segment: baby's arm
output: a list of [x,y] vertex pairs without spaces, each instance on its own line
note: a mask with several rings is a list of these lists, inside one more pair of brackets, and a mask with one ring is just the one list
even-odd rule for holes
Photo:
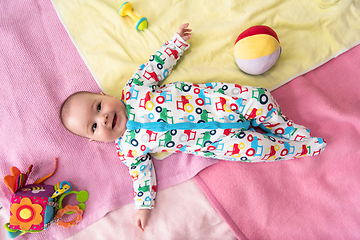
[[155,170],[152,161],[151,156],[149,153],[140,156],[134,157],[132,153],[133,153],[132,145],[126,142],[127,141],[121,143],[120,140],[116,140],[116,146],[120,160],[128,167],[131,176],[133,181],[134,194],[134,198],[135,208],[139,210],[135,216],[135,223],[138,228],[143,231],[148,219],[150,214],[150,210],[154,207],[157,187],[156,186],[156,179]]
[[160,83],[171,73],[172,69],[176,64],[183,54],[183,53],[190,45],[185,41],[191,38],[191,29],[187,28],[189,24],[184,24],[179,27],[177,32],[174,36],[161,47],[156,52],[155,54],[150,56],[150,60],[146,63],[141,65],[134,74],[130,80],[129,80],[125,89],[129,86],[135,85],[143,87],[151,87]]
[[149,153],[140,157],[135,158],[131,158],[125,157],[126,156],[118,151],[118,154],[123,163],[129,168],[129,172],[133,180],[135,208],[138,210],[135,216],[135,225],[143,232],[147,222],[150,215],[151,210],[154,206],[157,187],[156,186],[156,177],[154,167]]

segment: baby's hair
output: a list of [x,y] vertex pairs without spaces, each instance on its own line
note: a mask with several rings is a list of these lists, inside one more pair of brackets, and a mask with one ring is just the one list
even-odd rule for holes
[[79,92],[75,92],[66,98],[62,104],[60,108],[59,116],[62,124],[67,130],[76,135],[78,135],[69,130],[65,124],[64,123],[64,115],[65,117],[69,109],[69,104],[72,98],[78,95],[83,94],[94,94],[94,93],[87,91],[77,91]]

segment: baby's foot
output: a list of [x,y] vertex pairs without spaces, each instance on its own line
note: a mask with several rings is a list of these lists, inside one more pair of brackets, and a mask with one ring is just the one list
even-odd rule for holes
[[295,141],[305,141],[310,138],[311,138],[309,129],[301,125],[296,124],[294,123],[290,120],[286,121],[288,122],[273,124],[271,128],[267,127],[266,125],[263,127],[261,126],[262,129],[268,132],[270,131],[273,135],[279,137],[290,140]]
[[309,129],[301,125],[296,124],[291,121],[288,121],[287,123],[287,127],[283,130],[280,130],[284,132],[285,133],[280,135],[283,135],[281,136],[290,140],[299,141],[305,141],[310,138],[311,138]]
[[326,141],[324,140],[325,139],[312,137],[306,141],[302,141],[303,143],[301,147],[297,149],[297,153],[295,154],[295,158],[297,158],[305,156],[313,156],[318,155],[324,151],[326,145]]

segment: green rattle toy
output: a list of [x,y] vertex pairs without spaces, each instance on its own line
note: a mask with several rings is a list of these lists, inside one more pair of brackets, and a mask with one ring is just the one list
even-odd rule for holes
[[135,29],[139,31],[142,30],[144,30],[147,26],[148,25],[147,18],[143,16],[139,17],[134,14],[132,10],[132,4],[129,2],[124,2],[119,8],[118,12],[122,17],[127,16],[131,17],[135,23]]

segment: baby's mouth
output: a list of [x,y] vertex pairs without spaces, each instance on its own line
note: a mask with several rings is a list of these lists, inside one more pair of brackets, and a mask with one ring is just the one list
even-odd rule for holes
[[117,115],[115,113],[112,124],[112,128],[114,128],[116,124],[117,119]]

